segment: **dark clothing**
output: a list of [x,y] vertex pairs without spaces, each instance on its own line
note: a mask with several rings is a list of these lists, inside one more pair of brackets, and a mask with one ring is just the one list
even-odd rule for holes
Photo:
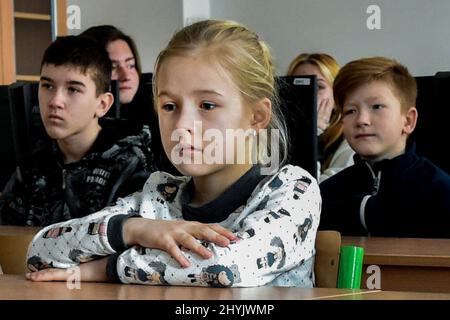
[[137,124],[148,125],[150,129],[152,138],[151,147],[155,157],[155,162],[158,168],[162,171],[168,172],[174,175],[182,175],[178,171],[172,164],[166,155],[162,145],[157,115],[154,108],[151,78],[149,74],[146,74],[146,78],[141,78],[140,85],[133,99],[130,103],[120,105],[120,118],[135,122]]
[[[120,119],[131,119],[141,124],[150,125],[157,125],[157,121],[156,114],[153,108],[152,93],[144,92],[144,88],[139,87],[139,89],[136,94],[134,98],[130,103],[126,104],[122,104],[120,107]],[[151,91],[151,88],[147,89]]]
[[383,160],[371,166],[355,154],[355,165],[347,168],[320,184],[323,202],[321,218],[319,229],[340,231],[342,235],[353,236],[368,236],[442,238],[450,238],[450,176],[426,159],[417,155],[415,151],[415,145],[410,145],[404,154],[389,160]]
[[199,207],[194,207],[189,204],[194,194],[194,181],[190,180],[183,198],[183,204],[182,208],[183,218],[188,221],[198,221],[204,223],[218,223],[227,219],[230,213],[234,212],[240,207],[246,204],[247,201],[250,197],[258,184],[265,176],[260,174],[261,168],[258,164],[254,166],[218,197],[210,202]]
[[55,140],[36,152],[11,178],[6,186],[0,199],[0,224],[44,226],[88,215],[114,203],[117,198],[141,190],[149,175],[155,170],[152,152],[150,148],[151,136],[147,126],[134,131],[134,135],[125,135],[116,128],[105,128],[101,130],[94,144],[85,156],[75,163],[63,164],[62,155]]

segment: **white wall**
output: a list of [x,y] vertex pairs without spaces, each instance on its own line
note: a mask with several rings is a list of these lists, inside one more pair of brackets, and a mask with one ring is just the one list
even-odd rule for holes
[[[359,57],[374,55],[383,55],[396,58],[408,66],[414,75],[429,75],[441,70],[450,70],[450,0],[444,0],[253,0],[188,0],[190,9],[186,13],[193,16],[193,12],[210,12],[211,18],[226,18],[242,22],[258,33],[272,47],[280,75],[284,73],[291,59],[300,52],[323,51],[332,54],[342,64]],[[107,23],[116,25],[135,38],[143,61],[144,71],[151,71],[157,54],[165,45],[175,31],[183,26],[183,0],[68,0],[68,4],[76,4],[81,7],[82,29],[97,24]],[[366,21],[369,16],[366,12],[367,6],[377,4],[381,10],[381,30],[367,30]],[[81,30],[72,30],[71,33],[76,34]],[[196,2],[199,6],[198,10],[193,6]]]
[[[407,65],[414,75],[428,75],[440,70],[450,70],[450,0],[444,0],[283,0],[274,1],[268,0],[211,0],[211,16],[215,18],[224,18],[233,19],[246,24],[261,35],[271,46],[277,59],[278,70],[284,74],[291,59],[301,52],[322,51],[330,53],[338,59],[341,64],[362,56],[379,55],[394,57]],[[381,30],[367,30],[366,21],[369,16],[365,11],[370,4],[377,4],[381,10]]]
[[143,72],[151,72],[153,69],[154,62],[160,50],[165,47],[174,32],[183,27],[183,8],[181,0],[71,0],[67,0],[68,6],[73,5],[78,5],[81,10],[81,30],[69,30],[69,34],[78,34],[91,26],[103,24],[112,24],[119,28],[125,33],[131,36],[136,42],[140,55]]
[[189,25],[197,21],[208,19],[210,18],[210,0],[183,0],[183,26]]

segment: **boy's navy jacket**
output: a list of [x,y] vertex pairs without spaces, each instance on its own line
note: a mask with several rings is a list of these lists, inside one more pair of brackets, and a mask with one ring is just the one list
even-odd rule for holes
[[127,195],[141,189],[149,175],[156,170],[153,164],[153,155],[150,148],[151,136],[147,126],[139,126],[140,130],[136,130],[134,135],[121,135],[117,129],[105,128],[101,130],[94,144],[85,156],[79,161],[63,165],[61,154],[55,140],[35,153],[25,164],[20,167],[20,174],[15,173],[6,186],[0,199],[0,224],[43,226],[87,215],[114,203],[118,197]]
[[355,165],[349,167],[320,184],[323,201],[320,229],[325,230],[339,230],[342,235],[353,236],[419,237],[428,238],[450,238],[450,176],[426,159],[416,154],[414,142],[407,147],[406,153],[389,160],[383,160],[371,165],[355,154]]

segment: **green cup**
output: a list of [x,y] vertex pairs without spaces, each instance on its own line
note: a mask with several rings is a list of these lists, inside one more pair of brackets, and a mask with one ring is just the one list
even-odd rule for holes
[[341,249],[339,267],[338,288],[353,289],[360,289],[364,254],[364,248],[355,246],[342,246]]

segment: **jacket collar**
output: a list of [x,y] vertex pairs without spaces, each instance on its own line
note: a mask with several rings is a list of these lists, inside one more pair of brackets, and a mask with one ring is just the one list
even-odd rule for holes
[[361,157],[357,154],[354,155],[354,162],[356,166],[367,168],[367,164],[369,166],[376,172],[383,170],[394,170],[397,172],[401,172],[408,169],[417,159],[416,148],[416,142],[407,142],[405,153],[391,159],[385,159],[375,163],[371,164],[365,160],[361,159]]
[[107,150],[107,149],[111,147],[114,142],[115,135],[109,130],[104,128],[100,130],[96,139],[91,147],[88,151],[79,161],[68,164],[63,164],[63,156],[56,141],[57,140],[52,140],[51,150],[53,158],[57,160],[58,164],[62,167],[68,167],[75,166],[79,163],[83,161],[88,160],[96,156],[97,154]]

